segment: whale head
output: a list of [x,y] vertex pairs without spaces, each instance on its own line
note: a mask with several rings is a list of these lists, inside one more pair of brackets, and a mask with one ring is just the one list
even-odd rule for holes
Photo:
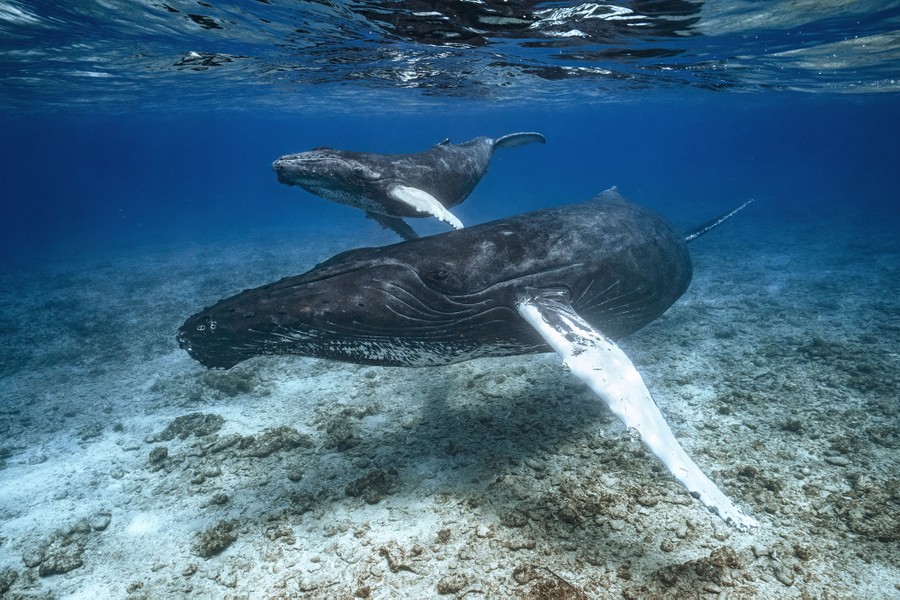
[[273,162],[272,167],[281,183],[302,188],[309,192],[332,201],[369,209],[368,202],[380,195],[380,184],[385,178],[384,173],[370,160],[361,160],[352,153],[328,148],[318,148],[310,151],[282,156]]
[[[359,249],[336,256],[303,275],[289,277],[262,287],[244,291],[203,310],[188,319],[177,332],[177,342],[193,358],[208,368],[229,368],[254,356],[274,354],[290,354],[377,365],[418,366],[447,364],[468,358],[468,349],[481,343],[474,334],[483,320],[491,322],[504,317],[497,314],[497,302],[475,294],[459,300],[446,285],[454,276],[446,271],[445,263],[421,264],[396,257],[381,257],[378,249]],[[512,318],[511,311],[505,310],[506,318]]]

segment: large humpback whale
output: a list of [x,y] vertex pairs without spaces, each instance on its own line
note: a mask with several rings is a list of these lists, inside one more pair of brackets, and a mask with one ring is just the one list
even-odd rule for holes
[[459,230],[463,224],[448,209],[464,201],[486,172],[495,150],[515,147],[535,142],[546,142],[541,133],[512,133],[495,140],[483,136],[457,145],[446,140],[423,152],[411,154],[378,154],[347,151],[321,147],[310,151],[282,156],[272,164],[280,182],[300,187],[323,198],[362,209],[370,217],[407,239],[415,239],[417,235],[402,218],[433,216]]
[[686,242],[715,226],[739,209],[681,236],[662,216],[625,200],[613,188],[588,202],[532,212],[439,235],[383,247],[352,250],[333,257],[304,274],[240,293],[191,316],[177,332],[179,345],[206,367],[228,368],[255,355],[293,354],[384,366],[443,365],[479,357],[557,351],[568,368],[590,386],[634,436],[638,437],[692,495],[727,522],[745,530],[756,528],[756,521],[742,513],[694,463],[676,440],[635,367],[613,340],[635,331],[657,318],[685,292],[692,277],[692,266]]

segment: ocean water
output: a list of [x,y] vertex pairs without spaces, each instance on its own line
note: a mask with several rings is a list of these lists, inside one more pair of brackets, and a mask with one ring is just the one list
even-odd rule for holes
[[[399,598],[900,597],[900,95],[900,3],[896,2],[421,2],[85,2],[72,4],[0,1],[0,584],[0,597]],[[659,212],[683,232],[752,198],[750,206],[690,245],[695,277],[685,295],[652,324],[620,341],[683,447],[735,504],[761,524],[752,533],[729,527],[690,496],[555,354],[484,358],[439,368],[378,367],[292,356],[259,356],[226,371],[205,369],[178,346],[175,334],[186,318],[223,298],[309,269],[341,251],[401,241],[358,210],[279,183],[270,165],[277,157],[321,146],[385,154],[421,152],[449,137],[452,143],[522,131],[539,131],[547,142],[498,151],[472,194],[452,211],[468,226],[586,200],[614,185],[628,199]],[[433,219],[408,219],[420,235],[441,235],[451,228]]]

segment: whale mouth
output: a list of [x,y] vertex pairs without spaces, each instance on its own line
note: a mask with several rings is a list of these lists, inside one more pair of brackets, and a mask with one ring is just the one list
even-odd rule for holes
[[186,334],[184,330],[179,330],[176,335],[176,339],[178,344],[180,348],[190,353],[192,352],[192,347],[191,343]]
[[325,178],[317,175],[314,170],[304,166],[302,159],[298,159],[289,157],[282,157],[273,162],[272,168],[276,175],[279,182],[286,185],[295,185]]
[[202,339],[197,340],[196,345],[188,336],[188,330],[180,329],[176,335],[176,340],[180,348],[186,351],[190,357],[209,369],[229,369],[254,355],[256,352],[247,353],[244,348],[218,344],[208,344]]

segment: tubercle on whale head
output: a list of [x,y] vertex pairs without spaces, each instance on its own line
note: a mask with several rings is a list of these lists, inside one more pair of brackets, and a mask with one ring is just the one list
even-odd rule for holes
[[305,152],[286,155],[277,159],[272,163],[272,167],[279,181],[284,184],[304,187],[314,182],[327,187],[344,186],[360,186],[379,179],[383,176],[378,170],[341,151],[324,148]]

